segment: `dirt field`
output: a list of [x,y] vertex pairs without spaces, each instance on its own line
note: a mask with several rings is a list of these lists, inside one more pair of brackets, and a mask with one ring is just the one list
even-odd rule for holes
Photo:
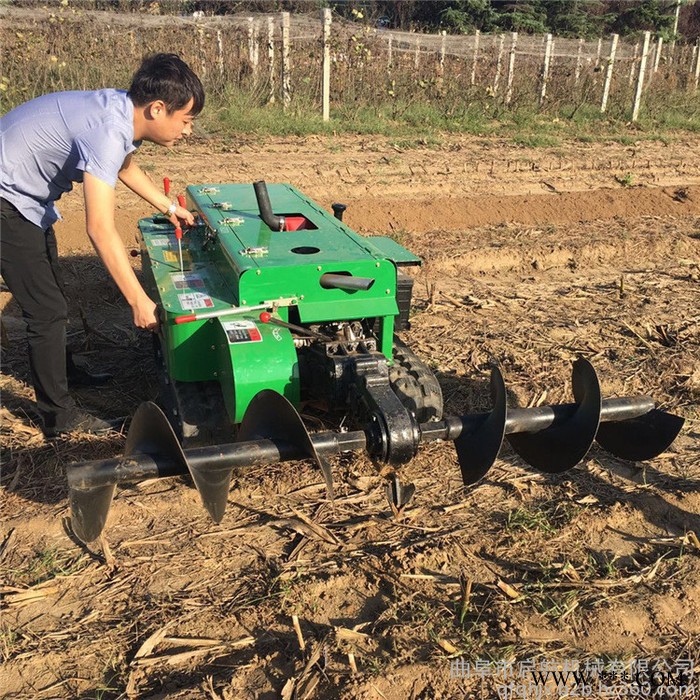
[[[700,219],[700,145],[696,139],[635,144],[566,144],[558,149],[528,150],[495,140],[449,138],[436,148],[403,148],[384,139],[342,137],[218,143],[197,140],[170,154],[146,149],[139,160],[156,181],[167,175],[178,190],[191,183],[289,181],[328,208],[334,200],[348,203],[347,222],[362,233],[390,234],[426,261],[415,282],[412,328],[404,337],[438,374],[449,415],[487,407],[489,365],[502,367],[513,405],[538,405],[571,400],[571,361],[582,354],[598,369],[605,396],[650,394],[660,406],[686,418],[684,431],[668,452],[648,464],[626,463],[594,447],[582,464],[562,476],[547,476],[528,468],[507,448],[481,485],[463,489],[452,443],[430,444],[401,473],[418,491],[400,520],[391,517],[375,467],[360,454],[335,460],[336,500],[328,501],[319,473],[306,462],[256,469],[234,479],[226,517],[218,527],[210,522],[193,489],[179,479],[146,482],[118,489],[103,542],[84,548],[69,536],[65,469],[71,462],[120,454],[125,438],[77,436],[59,443],[45,443],[33,414],[21,319],[8,292],[0,295],[4,319],[1,434],[4,457],[0,494],[2,698],[327,698],[372,699],[495,698],[500,687],[496,669],[524,669],[527,662],[697,658],[700,645]],[[127,415],[158,392],[149,336],[131,328],[129,312],[85,239],[78,191],[61,206],[65,220],[56,228],[71,302],[70,340],[93,366],[108,367],[117,378],[101,392],[78,390],[75,398],[89,410],[109,416]],[[151,212],[120,188],[117,215],[127,246],[135,249],[136,219]],[[473,664],[455,675],[454,658]],[[292,623],[296,615],[305,649]]]

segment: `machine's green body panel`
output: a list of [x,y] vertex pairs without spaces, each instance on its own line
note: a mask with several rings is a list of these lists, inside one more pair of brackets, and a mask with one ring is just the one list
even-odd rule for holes
[[386,236],[372,236],[367,239],[377,248],[390,260],[394,262],[397,266],[420,266],[422,261],[419,257],[409,251],[391,238]]
[[[267,389],[272,389],[283,395],[294,405],[299,405],[300,394],[299,371],[296,352],[291,333],[285,328],[263,323],[255,315],[237,315],[214,319],[217,336],[218,376],[227,410],[234,423],[240,422],[249,403],[258,392]],[[245,342],[231,342],[230,331],[227,327],[232,324],[254,325],[260,336],[260,340]]]
[[[299,398],[299,375],[292,335],[285,329],[260,323],[258,312],[176,324],[174,318],[193,313],[220,311],[291,298],[296,300],[291,318],[288,306],[278,308],[280,319],[304,324],[371,318],[379,318],[379,349],[391,361],[394,318],[398,313],[396,264],[412,264],[419,259],[390,239],[363,238],[288,184],[267,186],[275,215],[302,222],[302,230],[273,232],[262,220],[252,185],[212,184],[187,187],[187,207],[200,215],[199,225],[187,231],[182,239],[184,275],[180,271],[178,248],[172,225],[161,217],[140,220],[143,264],[152,297],[162,306],[165,359],[169,375],[175,380],[187,382],[220,380],[231,419],[238,423],[251,398],[262,388],[274,388],[298,405]],[[222,323],[237,319],[254,320],[261,334],[261,341],[228,343]],[[370,289],[350,291],[320,286],[323,273],[339,273],[375,280]]]

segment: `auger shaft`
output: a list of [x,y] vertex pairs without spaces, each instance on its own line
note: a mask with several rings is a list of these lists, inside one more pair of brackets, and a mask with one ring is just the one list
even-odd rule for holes
[[[136,454],[125,458],[116,458],[82,463],[68,469],[69,488],[82,489],[147,479],[175,476],[187,473],[171,455]],[[192,468],[206,467],[207,471],[228,470],[241,470],[288,461],[304,459],[308,456],[299,447],[281,440],[264,439],[220,445],[190,448],[184,452]],[[505,434],[538,432],[565,422],[576,412],[577,404],[571,404],[510,410],[506,422]],[[487,412],[420,424],[420,442],[452,439],[474,432],[487,417]],[[354,431],[342,433],[324,431],[309,435],[314,447],[322,455],[331,456],[341,452],[365,450],[369,442],[366,431]],[[646,414],[655,408],[653,399],[648,397],[606,399],[602,403],[601,422],[630,420]]]
[[[82,463],[68,469],[68,482],[71,489],[84,489],[155,478],[161,478],[188,474],[173,455],[136,454],[125,458],[116,458]],[[307,459],[308,455],[297,446],[281,440],[264,439],[222,445],[190,448],[185,453],[190,466],[195,469],[203,467],[212,472],[219,470],[241,470],[288,461]],[[331,455],[346,451],[354,451],[364,449],[367,443],[364,431],[341,433],[326,431],[312,435],[313,445],[320,454]]]

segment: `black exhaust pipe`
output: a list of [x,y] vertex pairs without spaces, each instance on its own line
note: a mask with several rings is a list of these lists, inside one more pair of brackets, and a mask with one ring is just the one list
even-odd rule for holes
[[256,181],[253,185],[261,217],[264,222],[274,231],[283,231],[285,227],[285,218],[274,215],[271,205],[268,192],[265,181]]
[[330,273],[326,273],[321,276],[320,281],[321,286],[326,289],[343,289],[349,291],[355,291],[359,290],[364,291],[369,290],[373,285],[376,279],[372,278],[358,277],[349,275]]

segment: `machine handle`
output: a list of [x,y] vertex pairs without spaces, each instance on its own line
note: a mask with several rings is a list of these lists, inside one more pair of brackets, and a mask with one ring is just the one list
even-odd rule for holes
[[163,186],[164,192],[166,196],[169,196],[171,187],[170,179],[168,177],[164,177],[163,180]]
[[182,324],[191,322],[197,320],[196,314],[190,314],[192,315],[187,315],[176,317],[174,320],[175,324]]

